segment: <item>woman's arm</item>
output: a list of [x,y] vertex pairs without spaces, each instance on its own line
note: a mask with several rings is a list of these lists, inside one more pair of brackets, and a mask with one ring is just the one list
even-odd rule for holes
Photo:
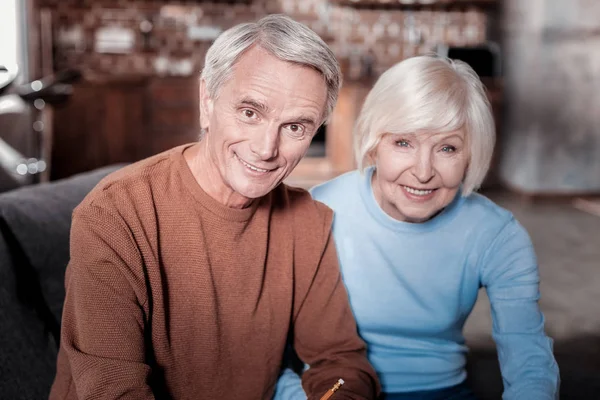
[[275,393],[273,400],[307,400],[307,396],[302,387],[302,384],[300,376],[290,368],[283,369],[283,371],[277,383]]
[[501,230],[485,253],[482,262],[481,282],[486,288],[490,300],[493,323],[493,336],[497,346],[498,354],[504,385],[504,399],[553,400],[558,398],[559,384],[559,370],[553,355],[552,340],[544,333],[544,318],[538,304],[540,296],[538,266],[532,243],[525,229],[515,220],[511,219]]

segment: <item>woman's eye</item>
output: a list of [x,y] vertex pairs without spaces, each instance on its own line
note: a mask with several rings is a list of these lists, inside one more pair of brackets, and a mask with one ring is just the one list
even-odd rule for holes
[[408,141],[407,141],[403,139],[399,140],[397,140],[396,143],[398,146],[403,147],[408,147],[409,145]]
[[453,146],[444,146],[442,149],[443,152],[446,152],[451,153],[456,151],[456,148]]

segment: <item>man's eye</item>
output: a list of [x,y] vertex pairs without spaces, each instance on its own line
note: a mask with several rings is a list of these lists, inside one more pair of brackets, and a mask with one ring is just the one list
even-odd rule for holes
[[256,115],[257,114],[253,111],[248,109],[243,110],[244,117],[250,118],[250,119],[255,117]]
[[298,124],[289,124],[284,127],[288,132],[294,136],[298,137],[303,135],[305,130],[303,126]]
[[446,152],[451,153],[456,151],[456,148],[453,146],[444,146],[442,149],[443,152]]

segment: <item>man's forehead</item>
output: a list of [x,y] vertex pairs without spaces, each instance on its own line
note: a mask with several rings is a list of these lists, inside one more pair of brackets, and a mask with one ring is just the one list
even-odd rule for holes
[[326,89],[323,89],[323,96],[316,91],[308,91],[300,90],[296,91],[276,85],[255,84],[251,82],[239,85],[232,82],[230,95],[230,101],[236,106],[250,106],[262,112],[270,112],[280,110],[278,109],[300,110],[304,113],[309,113],[320,114],[325,107],[326,101]]
[[229,104],[238,107],[242,105],[253,107],[262,112],[287,111],[309,115],[311,119],[320,122],[321,118],[325,113],[327,102],[327,87],[325,79],[320,72],[310,67],[283,61],[258,47],[249,50],[242,56],[234,66],[229,77],[223,84],[218,97],[224,97]]

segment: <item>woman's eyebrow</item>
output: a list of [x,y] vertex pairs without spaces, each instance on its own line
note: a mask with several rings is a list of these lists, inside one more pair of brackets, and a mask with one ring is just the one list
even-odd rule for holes
[[457,134],[450,134],[452,135],[445,136],[440,139],[441,140],[446,140],[450,139],[455,138],[459,139],[460,141],[464,141],[463,137]]

